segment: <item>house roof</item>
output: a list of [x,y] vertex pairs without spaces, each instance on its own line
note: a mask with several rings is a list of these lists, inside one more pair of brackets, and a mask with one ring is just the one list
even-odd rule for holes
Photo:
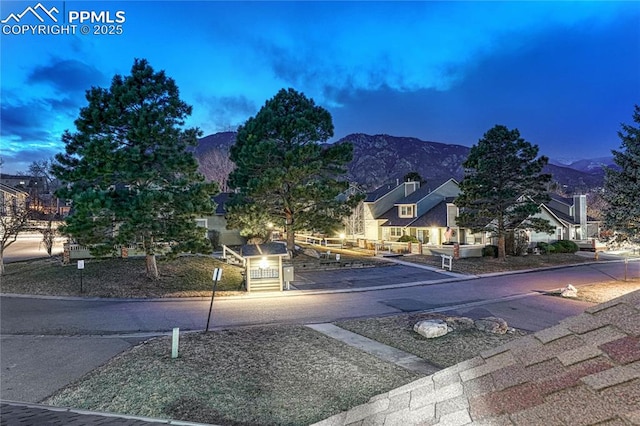
[[444,179],[437,179],[429,180],[422,185],[419,189],[410,194],[406,197],[398,201],[396,204],[414,204],[427,196],[434,191],[447,182],[451,180],[456,181],[452,178],[448,178]]
[[422,228],[431,227],[447,227],[447,203],[451,203],[456,198],[448,197],[441,201],[435,206],[418,218],[400,218],[398,215],[398,207],[393,207],[382,215],[379,219],[387,219],[387,222],[380,226],[387,227],[418,227]]
[[21,196],[26,198],[29,194],[26,192],[8,185],[7,185],[0,183],[0,189],[1,191],[9,194],[15,197]]
[[252,257],[273,256],[284,256],[288,255],[286,245],[281,243],[271,242],[272,243],[260,244],[250,244],[242,246],[241,251],[241,255],[246,258]]
[[220,193],[213,197],[213,200],[216,204],[215,215],[225,215],[226,213],[225,204],[226,204],[233,193],[225,192],[224,193]]
[[435,206],[424,214],[415,220],[411,225],[413,227],[447,227],[447,203],[452,201],[453,197],[442,201]]
[[550,198],[554,200],[562,203],[568,205],[566,206],[571,206],[575,203],[574,202],[572,198],[564,197],[554,193],[549,193]]
[[391,191],[399,186],[394,184],[386,184],[366,194],[364,202],[374,202],[381,198]]
[[[530,425],[571,424],[601,424],[614,425],[639,424],[638,402],[640,398],[640,373],[638,369],[640,358],[638,318],[640,314],[640,290],[605,303],[587,308],[583,314],[561,320],[558,325],[536,332],[482,352],[478,356],[380,395],[374,396],[366,403],[324,420],[322,424],[346,424],[345,418],[361,424],[380,424],[386,420],[411,419],[429,424],[526,424]],[[433,410],[434,402],[453,409]],[[418,403],[414,405],[396,403],[415,399]]]

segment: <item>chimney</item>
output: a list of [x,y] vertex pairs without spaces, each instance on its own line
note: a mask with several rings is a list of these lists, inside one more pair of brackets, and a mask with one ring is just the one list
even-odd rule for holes
[[416,181],[411,181],[407,182],[404,182],[405,188],[405,197],[414,192],[420,187],[420,183]]
[[581,231],[580,234],[580,239],[584,239],[586,237],[587,225],[587,206],[586,195],[573,195],[573,217],[575,222],[580,224]]

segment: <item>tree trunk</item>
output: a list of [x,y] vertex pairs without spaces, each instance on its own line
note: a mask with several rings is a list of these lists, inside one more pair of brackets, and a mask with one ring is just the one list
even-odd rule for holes
[[159,275],[157,267],[156,258],[155,254],[146,254],[145,262],[146,264],[146,273],[147,277],[156,280],[159,278]]
[[0,275],[4,275],[5,271],[3,256],[3,249],[0,249]]
[[503,261],[506,260],[506,252],[505,245],[506,247],[505,237],[504,233],[500,233],[498,239],[498,258]]
[[287,212],[286,217],[285,226],[285,230],[287,234],[287,249],[290,253],[294,253],[295,249],[295,236],[293,228],[293,218],[291,214]]

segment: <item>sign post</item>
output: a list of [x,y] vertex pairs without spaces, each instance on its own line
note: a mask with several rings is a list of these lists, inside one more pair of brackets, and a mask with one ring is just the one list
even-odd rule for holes
[[83,293],[83,274],[82,274],[84,267],[84,260],[78,260],[77,264],[77,268],[80,272],[80,293]]
[[215,268],[213,272],[213,283],[214,281],[213,287],[210,305],[207,322],[205,330],[205,333],[208,332],[212,310],[213,303],[216,289],[218,281],[221,279],[222,273],[222,269],[220,268]]

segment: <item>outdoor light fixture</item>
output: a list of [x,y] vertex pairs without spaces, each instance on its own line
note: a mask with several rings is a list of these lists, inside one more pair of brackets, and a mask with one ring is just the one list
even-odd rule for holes
[[262,257],[258,265],[260,269],[267,269],[268,267],[268,262],[266,257]]

